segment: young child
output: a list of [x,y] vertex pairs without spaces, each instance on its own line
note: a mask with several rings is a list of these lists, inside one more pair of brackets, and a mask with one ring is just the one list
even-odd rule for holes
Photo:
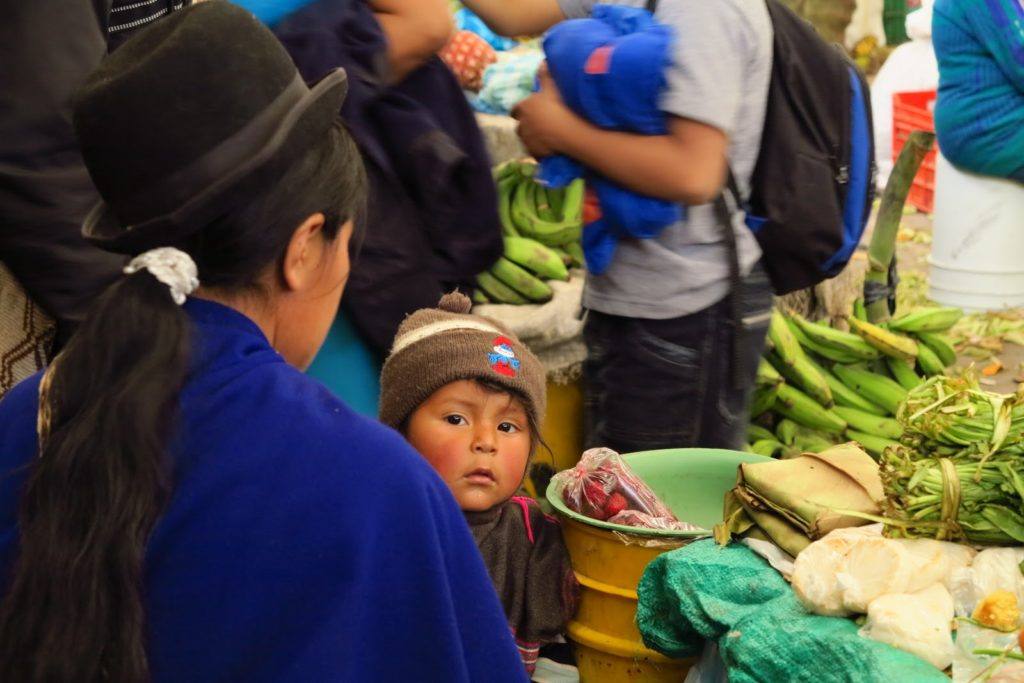
[[421,309],[407,318],[400,327],[381,375],[380,421],[399,430],[441,476],[463,510],[505,610],[527,671],[533,673],[541,646],[558,641],[575,609],[577,586],[556,521],[544,514],[534,500],[517,495],[540,437],[538,428],[546,403],[545,372],[540,362],[522,343],[495,321],[469,314],[471,301],[457,291],[444,296],[436,309]]

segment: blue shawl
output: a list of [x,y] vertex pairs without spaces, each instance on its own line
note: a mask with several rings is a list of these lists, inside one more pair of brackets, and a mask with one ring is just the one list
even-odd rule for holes
[[[175,481],[173,497],[153,531],[144,563],[144,591],[149,633],[148,652],[153,682],[260,681],[305,683],[325,681],[525,681],[525,674],[502,609],[462,514],[442,481],[397,433],[356,414],[317,383],[284,362],[254,323],[234,310],[194,298],[184,307],[194,324],[192,369],[180,402],[179,430],[168,452]],[[0,404],[0,567],[7,583],[18,545],[16,510],[27,467],[35,459],[38,375],[17,386]]]

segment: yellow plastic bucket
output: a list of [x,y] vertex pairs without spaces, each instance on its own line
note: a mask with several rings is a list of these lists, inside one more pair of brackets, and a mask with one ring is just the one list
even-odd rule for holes
[[[571,468],[578,462],[583,449],[583,400],[580,382],[576,381],[566,384],[559,384],[547,381],[547,408],[541,436],[549,449],[540,448],[535,456],[534,464],[547,464],[555,472]],[[529,496],[536,498],[540,492],[535,489],[533,481],[528,476],[523,485]]]
[[622,682],[681,682],[692,664],[692,660],[671,660],[643,646],[635,621],[637,602],[636,588],[644,569],[651,560],[672,546],[655,549],[625,544],[612,532],[598,529],[571,519],[563,518],[563,534],[581,590],[579,607],[575,617],[568,627],[569,636],[575,645],[581,682],[617,683]]
[[571,468],[578,462],[583,448],[583,399],[581,386],[579,381],[563,384],[547,381],[547,407],[543,430],[543,437],[551,452],[538,453],[537,459],[541,462],[549,462],[555,472]]
[[[561,519],[564,539],[581,589],[579,610],[567,629],[576,648],[581,683],[680,683],[694,663],[692,659],[669,659],[645,647],[636,624],[637,586],[648,563],[662,553],[667,552],[709,532],[677,532],[638,529],[589,519],[567,508],[563,502],[558,481],[553,480],[547,491],[547,498]],[[654,491],[679,518],[710,530],[721,519],[724,494],[735,484],[737,466],[744,462],[760,462],[768,459],[753,454],[711,449],[672,449],[624,456],[629,465]],[[619,534],[625,534],[632,542],[626,543]]]

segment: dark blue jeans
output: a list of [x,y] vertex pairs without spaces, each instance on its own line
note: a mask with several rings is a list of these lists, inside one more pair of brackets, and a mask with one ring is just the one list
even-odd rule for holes
[[589,355],[584,364],[585,442],[587,447],[606,446],[622,453],[667,448],[684,447],[741,448],[744,440],[749,398],[764,345],[772,303],[772,291],[766,274],[759,264],[743,281],[739,293],[739,308],[744,323],[739,335],[734,334],[729,298],[696,313],[672,319],[658,320],[623,317],[589,311],[584,330]]

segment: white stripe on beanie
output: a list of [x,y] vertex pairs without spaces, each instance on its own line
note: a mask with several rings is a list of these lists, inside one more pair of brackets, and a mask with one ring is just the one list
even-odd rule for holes
[[391,351],[393,355],[418,342],[441,333],[458,330],[469,330],[486,332],[504,335],[497,327],[480,321],[468,320],[450,319],[427,324],[412,330],[396,338]]

